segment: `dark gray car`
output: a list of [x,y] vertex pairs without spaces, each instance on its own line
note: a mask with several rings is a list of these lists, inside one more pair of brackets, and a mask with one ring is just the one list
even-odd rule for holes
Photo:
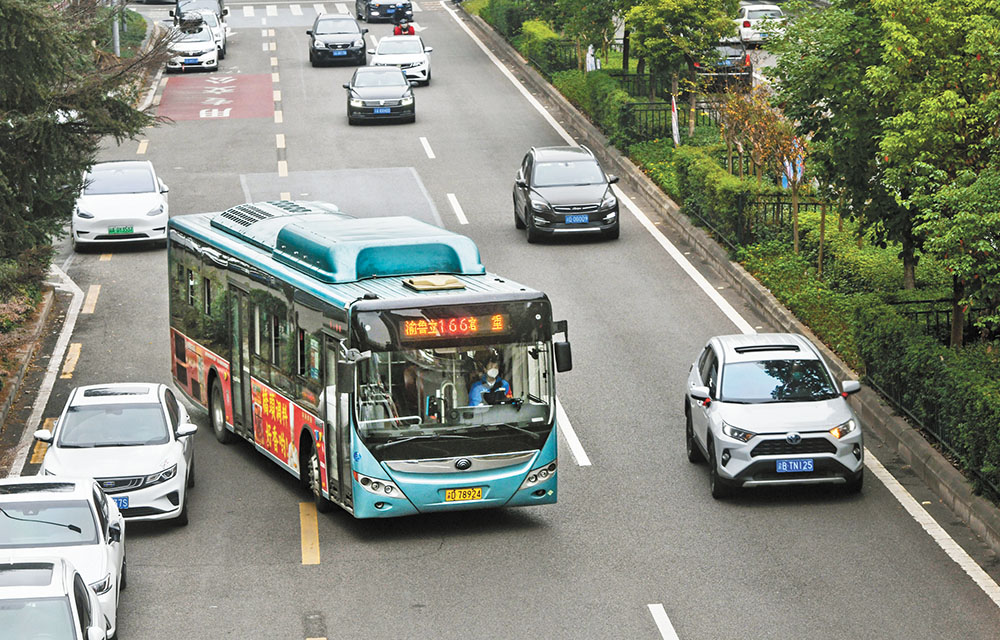
[[312,28],[306,31],[309,37],[309,60],[313,67],[323,64],[338,62],[348,62],[358,65],[365,65],[367,61],[364,34],[368,32],[368,28],[362,28],[354,18],[347,15],[318,14]]
[[343,85],[347,92],[347,111],[349,124],[365,121],[390,119],[415,122],[415,102],[411,86],[417,82],[408,80],[400,68],[393,66],[361,67],[356,70],[349,83]]
[[612,240],[620,236],[619,205],[611,186],[619,180],[616,176],[605,174],[591,151],[586,147],[566,147],[533,147],[525,156],[515,178],[513,190],[514,218],[517,229],[525,229],[528,242],[535,243],[544,236],[579,233],[601,235]]

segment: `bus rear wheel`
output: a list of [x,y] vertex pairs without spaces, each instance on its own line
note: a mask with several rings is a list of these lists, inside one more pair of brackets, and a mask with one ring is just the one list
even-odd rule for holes
[[317,511],[323,513],[331,511],[334,506],[332,502],[323,496],[322,489],[321,472],[317,450],[315,446],[311,446],[307,464],[308,482],[308,487],[313,496]]
[[225,421],[225,409],[221,384],[216,376],[212,383],[210,395],[210,403],[209,410],[211,426],[218,441],[223,444],[229,444],[233,439],[233,434],[226,428]]

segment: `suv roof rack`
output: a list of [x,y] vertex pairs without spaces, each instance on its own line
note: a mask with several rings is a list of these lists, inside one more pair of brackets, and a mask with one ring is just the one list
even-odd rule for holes
[[734,347],[734,351],[737,353],[744,353],[766,351],[800,351],[799,345],[791,344],[763,344],[759,345],[749,345]]

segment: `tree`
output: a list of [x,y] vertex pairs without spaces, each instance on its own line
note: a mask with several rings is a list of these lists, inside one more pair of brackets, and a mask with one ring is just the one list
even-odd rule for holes
[[83,172],[93,163],[101,137],[109,136],[119,141],[134,136],[155,119],[135,108],[142,76],[165,59],[166,38],[159,38],[147,53],[127,60],[97,51],[92,43],[98,30],[109,25],[98,20],[95,0],[79,0],[60,9],[36,0],[0,0],[0,187],[0,261],[15,260],[30,248],[48,245],[69,220],[81,185]]
[[867,71],[881,62],[883,26],[871,0],[833,0],[830,6],[821,10],[806,6],[796,6],[796,20],[787,25],[786,35],[771,44],[779,56],[775,71],[776,102],[800,132],[808,134],[810,139],[810,171],[823,185],[831,185],[842,197],[843,207],[857,218],[861,228],[873,229],[876,242],[884,246],[889,241],[900,242],[904,270],[904,288],[915,287],[914,270],[919,242],[914,230],[915,217],[908,208],[900,204],[884,181],[885,163],[879,160],[879,141],[883,134],[885,121],[895,113],[892,100],[877,102],[866,81]]
[[579,68],[583,69],[584,51],[587,45],[598,45],[606,59],[607,42],[613,36],[615,28],[613,17],[616,0],[556,0],[555,4],[561,16],[561,25],[563,32],[575,42]]

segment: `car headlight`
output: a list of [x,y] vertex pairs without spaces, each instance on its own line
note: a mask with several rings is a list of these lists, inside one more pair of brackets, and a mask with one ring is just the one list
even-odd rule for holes
[[362,107],[363,105],[363,100],[359,98],[351,98],[350,101],[350,105],[353,107]]
[[359,38],[360,39],[358,39],[354,41],[352,46],[359,47],[363,47],[365,43],[364,44],[364,40]]
[[602,201],[600,207],[603,209],[611,208],[617,205],[617,199],[612,192],[608,191]]
[[842,438],[847,435],[853,432],[857,429],[857,422],[853,419],[851,419],[846,422],[830,430],[829,433],[838,439]]
[[313,45],[314,48],[318,49],[322,49],[326,47],[326,44],[323,42],[318,40],[314,40]]
[[529,472],[519,489],[520,490],[532,487],[554,477],[557,469],[557,461],[552,461],[546,465],[532,470]]
[[722,432],[727,436],[742,442],[746,442],[755,437],[755,433],[738,428],[723,422],[722,427]]
[[534,211],[539,212],[543,212],[550,211],[550,205],[543,200],[537,200],[531,199],[531,207]]
[[150,217],[159,215],[164,212],[164,207],[162,204],[150,210],[146,215]]
[[406,96],[401,99],[401,105],[404,106],[408,106],[413,104],[414,100],[415,99],[411,96]]
[[93,219],[94,215],[81,209],[78,209],[76,213],[78,217],[85,219]]
[[171,479],[177,474],[177,465],[175,464],[170,467],[159,472],[149,475],[145,477],[143,486],[148,486],[161,483]]
[[94,592],[98,595],[102,595],[106,593],[110,590],[112,585],[111,574],[109,573],[102,579],[89,585]]
[[362,487],[367,491],[382,497],[396,497],[403,498],[403,494],[395,484],[389,481],[373,478],[354,472],[354,477]]

